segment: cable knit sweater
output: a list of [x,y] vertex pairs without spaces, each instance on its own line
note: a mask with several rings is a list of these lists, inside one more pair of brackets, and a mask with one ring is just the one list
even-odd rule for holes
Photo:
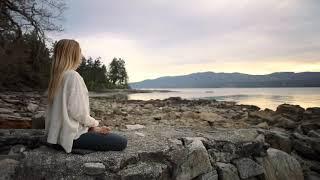
[[82,134],[88,132],[89,127],[95,127],[99,125],[99,121],[95,120],[90,114],[88,91],[83,79],[77,71],[73,70],[68,70],[64,72],[62,81],[54,97],[52,104],[49,104],[46,111],[45,126],[45,130],[47,134],[47,142],[53,144],[60,144],[68,154],[72,151],[73,140],[78,138]]

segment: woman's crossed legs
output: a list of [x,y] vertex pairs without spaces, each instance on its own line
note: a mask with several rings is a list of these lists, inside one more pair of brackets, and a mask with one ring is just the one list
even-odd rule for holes
[[73,149],[86,149],[98,151],[119,151],[124,150],[127,146],[127,140],[124,136],[113,133],[112,132],[105,134],[100,133],[92,131],[91,131],[81,134],[79,138],[74,140],[73,143]]

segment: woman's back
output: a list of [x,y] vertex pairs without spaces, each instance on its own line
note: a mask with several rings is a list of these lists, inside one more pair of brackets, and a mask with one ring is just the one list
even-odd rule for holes
[[[71,146],[73,139],[77,139],[80,135],[88,131],[88,127],[84,126],[70,116],[68,110],[72,107],[71,112],[76,111],[80,108],[73,106],[81,106],[83,111],[88,115],[90,110],[89,109],[89,101],[86,95],[88,92],[86,87],[82,83],[82,77],[74,70],[68,70],[64,72],[61,84],[58,89],[51,104],[48,105],[46,120],[46,131],[48,135],[47,142],[54,144],[59,144],[64,147],[67,151],[71,151]],[[72,98],[77,96],[81,96],[84,98]],[[73,112],[76,113],[82,113],[80,112]],[[72,94],[76,92],[78,94]]]

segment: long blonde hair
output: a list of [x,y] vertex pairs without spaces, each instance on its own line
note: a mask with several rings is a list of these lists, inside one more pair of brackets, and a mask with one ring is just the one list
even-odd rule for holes
[[53,61],[51,66],[50,79],[48,89],[48,102],[51,104],[53,101],[54,96],[59,87],[63,77],[62,77],[64,72],[70,69],[73,69],[80,64],[81,60],[81,51],[79,43],[77,41],[70,39],[60,39],[56,44],[54,48]]

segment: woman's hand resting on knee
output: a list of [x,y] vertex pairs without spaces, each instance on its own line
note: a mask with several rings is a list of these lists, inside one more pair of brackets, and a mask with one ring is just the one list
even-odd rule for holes
[[107,134],[111,132],[111,128],[106,126],[101,126],[103,127],[91,127],[87,130],[89,131],[98,132],[98,133]]

